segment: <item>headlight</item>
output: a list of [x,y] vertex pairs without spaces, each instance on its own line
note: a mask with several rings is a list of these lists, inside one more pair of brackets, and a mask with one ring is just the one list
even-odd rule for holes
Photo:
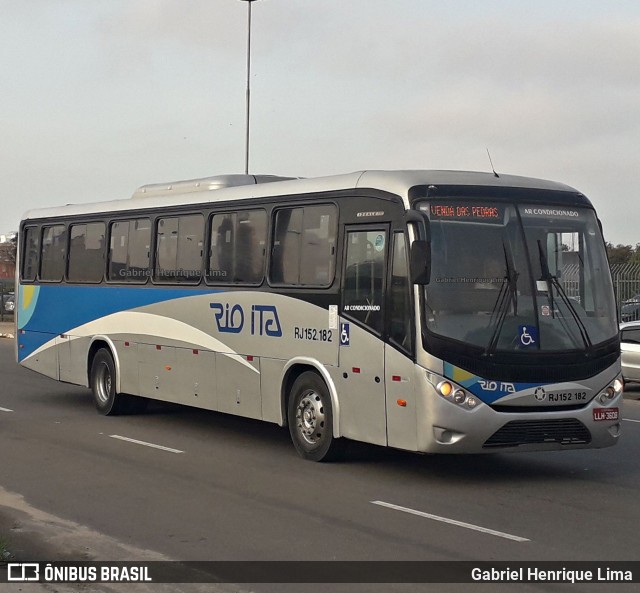
[[620,377],[618,377],[608,386],[604,389],[602,393],[598,396],[598,400],[601,404],[605,405],[615,398],[622,394],[623,390],[623,383]]
[[475,408],[481,402],[476,397],[469,393],[464,389],[454,384],[450,381],[442,378],[432,373],[427,373],[428,380],[435,386],[437,393],[445,399],[462,407],[469,409]]

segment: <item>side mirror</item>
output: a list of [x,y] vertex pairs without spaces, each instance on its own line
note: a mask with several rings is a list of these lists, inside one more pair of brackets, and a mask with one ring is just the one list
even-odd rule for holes
[[412,284],[425,285],[430,283],[431,265],[431,249],[430,242],[423,240],[416,240],[411,244],[410,257],[410,269]]

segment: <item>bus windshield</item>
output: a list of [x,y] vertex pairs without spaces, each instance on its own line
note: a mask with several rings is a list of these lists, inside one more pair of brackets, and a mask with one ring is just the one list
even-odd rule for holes
[[430,283],[425,287],[426,329],[439,337],[483,348],[485,353],[524,351],[550,352],[557,351],[588,351],[594,346],[617,336],[617,321],[610,276],[604,245],[594,211],[585,207],[531,204],[514,204],[503,201],[440,198],[418,205],[430,220],[432,254]]

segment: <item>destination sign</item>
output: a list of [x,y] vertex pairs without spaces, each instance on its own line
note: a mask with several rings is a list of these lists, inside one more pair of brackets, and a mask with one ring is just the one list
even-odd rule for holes
[[433,203],[429,205],[429,212],[431,220],[450,220],[461,221],[484,222],[502,222],[504,217],[504,207],[499,205],[492,204],[490,205],[462,203],[444,204],[435,204]]

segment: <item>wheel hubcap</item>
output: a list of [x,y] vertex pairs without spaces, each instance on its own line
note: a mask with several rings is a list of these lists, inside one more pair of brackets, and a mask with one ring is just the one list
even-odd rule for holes
[[105,363],[101,363],[97,373],[96,384],[96,394],[101,403],[105,403],[108,401],[111,394],[112,384],[112,377],[108,365]]
[[301,436],[308,444],[315,445],[319,443],[324,435],[325,427],[325,415],[323,402],[321,396],[314,391],[307,391],[301,398],[296,411],[296,419],[298,431]]

